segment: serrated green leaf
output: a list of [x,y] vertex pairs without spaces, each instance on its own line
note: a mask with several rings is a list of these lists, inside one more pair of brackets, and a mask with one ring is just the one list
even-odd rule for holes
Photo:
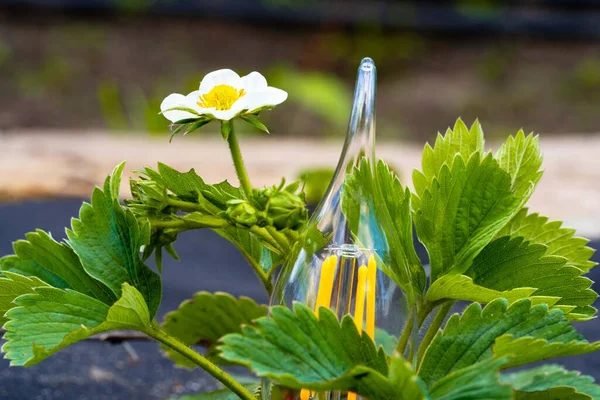
[[416,208],[419,209],[420,199],[424,195],[425,190],[429,188],[434,178],[438,176],[443,165],[446,165],[450,170],[457,155],[461,156],[463,160],[469,160],[473,154],[478,153],[483,156],[485,143],[481,126],[477,120],[473,124],[469,130],[460,118],[458,118],[453,129],[448,128],[444,136],[438,133],[433,149],[429,144],[425,145],[422,158],[422,172],[417,170],[413,170],[413,183],[417,196],[414,200]]
[[512,195],[510,177],[489,154],[483,160],[482,161],[478,152],[465,164],[461,156],[457,156],[452,165],[452,170],[445,164],[441,169],[438,177],[433,180],[431,188],[424,191],[421,200],[421,204],[415,215],[415,221],[418,237],[427,249],[430,258],[432,282],[447,272],[462,273],[470,267],[472,261],[477,255],[493,238],[497,233],[519,210],[520,199]]
[[252,370],[260,377],[267,377],[276,383],[292,389],[329,390],[351,390],[373,400],[422,399],[426,397],[424,385],[406,361],[399,357],[393,358],[388,366],[384,352],[381,348],[377,351],[374,344],[366,334],[359,335],[353,320],[347,315],[340,323],[332,312],[324,307],[319,310],[319,320],[305,304],[295,303],[293,311],[284,307],[274,307],[270,318],[259,318],[253,326],[244,326],[242,334],[229,334],[222,339],[222,357],[230,361],[248,366]]
[[472,265],[465,274],[471,277],[476,285],[499,291],[507,291],[522,287],[537,288],[531,295],[536,296],[548,296],[561,298],[555,305],[568,306],[573,306],[574,317],[582,314],[592,318],[596,310],[591,307],[598,295],[590,288],[592,282],[589,278],[581,276],[582,271],[572,266],[565,266],[567,260],[563,257],[546,255],[548,248],[540,244],[534,244],[524,241],[522,237],[516,237],[512,238],[505,236],[495,240],[485,247],[474,260]]
[[[499,291],[476,285],[470,277],[464,275],[454,274],[449,274],[441,277],[434,282],[428,289],[426,295],[426,300],[432,303],[443,299],[460,300],[484,303],[488,303],[497,298],[505,298],[510,303],[523,298],[528,298],[537,290],[534,288],[517,288],[505,291]],[[554,299],[555,303],[559,298]]]
[[343,188],[342,203],[342,209],[351,231],[360,242],[363,229],[366,225],[368,231],[374,228],[370,221],[365,219],[364,208],[374,210],[379,226],[387,240],[385,244],[374,244],[375,248],[389,247],[390,258],[386,259],[385,254],[377,254],[382,258],[381,269],[409,294],[411,284],[418,293],[423,292],[426,282],[426,276],[421,262],[416,253],[413,242],[412,217],[410,207],[411,195],[409,190],[403,188],[398,178],[383,161],[379,161],[374,168],[367,159],[363,158],[360,163],[347,177]]
[[574,340],[567,343],[559,342],[550,342],[544,339],[539,339],[529,336],[521,337],[517,339],[511,334],[507,334],[497,338],[493,348],[494,357],[499,358],[507,357],[509,360],[505,368],[519,366],[534,362],[552,358],[590,353],[600,350],[600,341],[591,343],[584,340]]
[[562,366],[550,364],[531,369],[508,374],[503,374],[500,379],[503,383],[510,384],[515,390],[515,399],[522,400],[545,400],[549,399],[560,400],[577,400],[596,399],[600,398],[600,386],[594,383],[594,377],[583,375],[576,371],[567,371]]
[[523,299],[513,303],[509,308],[507,299],[498,299],[491,302],[482,310],[480,305],[475,303],[466,308],[462,315],[454,314],[448,321],[443,331],[438,332],[427,349],[419,369],[419,375],[427,384],[431,384],[452,372],[478,362],[493,358],[492,347],[497,338],[506,334],[511,334],[516,338],[527,336],[544,339],[550,343],[557,342],[566,343],[576,340],[580,341],[584,338],[577,333],[565,317],[560,309],[549,309],[547,304],[539,304],[532,307],[530,299]]
[[[212,391],[185,395],[177,398],[177,400],[239,400],[239,396],[227,388],[225,388]],[[256,392],[260,387],[260,383],[251,383],[242,385],[251,392]]]
[[542,163],[542,157],[539,147],[539,138],[532,133],[525,137],[523,130],[520,130],[516,136],[510,136],[507,140],[498,150],[495,156],[500,166],[510,174],[512,186],[516,196],[521,197],[524,205],[532,193],[531,188],[536,186],[544,172],[540,170]]
[[24,294],[15,300],[16,307],[9,310],[6,315],[9,320],[5,325],[6,332],[4,336],[6,342],[1,349],[11,361],[11,365],[28,366],[36,364],[62,349],[76,342],[98,333],[116,329],[131,330],[143,330],[150,326],[150,315],[143,297],[134,287],[124,282],[122,290],[122,297],[111,307],[93,298],[78,292],[48,287],[35,288],[34,293]]
[[36,277],[27,277],[5,271],[1,277],[0,275],[0,327],[8,320],[4,316],[6,312],[15,306],[14,301],[16,298],[24,294],[30,293],[34,293],[34,288],[48,286],[46,283]]
[[293,311],[281,306],[272,308],[270,317],[258,319],[253,326],[245,326],[241,334],[231,334],[222,338],[221,357],[232,362],[246,365],[260,377],[267,377],[285,386],[293,388],[328,389],[327,383],[340,378],[357,366],[364,365],[385,376],[389,373],[383,350],[377,351],[374,344],[366,334],[360,336],[351,317],[345,317],[340,323],[330,310],[323,308],[319,310],[319,320],[307,306],[301,303],[295,303]]
[[104,191],[96,187],[92,195],[91,203],[84,203],[80,210],[79,219],[72,219],[72,228],[67,231],[69,243],[81,261],[83,267],[88,274],[105,284],[115,295],[120,297],[123,283],[129,283],[138,289],[148,304],[151,316],[155,315],[161,300],[161,277],[141,261],[140,254],[141,247],[150,242],[150,228],[148,223],[139,226],[132,212],[128,209],[122,207],[118,201],[118,183],[122,166],[115,170],[116,175],[108,177],[105,182]]
[[494,399],[503,400],[507,400],[512,399],[512,390],[510,386],[500,383],[498,370],[503,364],[504,360],[487,360],[455,371],[443,377],[432,385],[430,389],[431,400],[479,400],[483,399],[490,400]]
[[521,236],[531,243],[544,245],[548,247],[546,254],[560,256],[567,258],[567,264],[579,268],[584,272],[588,271],[598,263],[590,260],[595,251],[585,245],[590,241],[579,237],[574,237],[575,230],[561,227],[562,222],[558,221],[553,221],[549,222],[547,217],[543,217],[536,213],[528,214],[528,210],[524,207],[497,235],[497,237],[506,236],[516,237]]
[[69,285],[62,279],[44,268],[32,260],[23,260],[15,255],[10,255],[0,258],[0,271],[5,272],[10,272],[29,277],[36,277],[40,279],[51,286],[64,289],[69,288]]
[[[67,284],[67,287],[97,299],[109,305],[115,302],[117,298],[113,292],[104,284],[90,276],[84,269],[79,259],[71,247],[65,243],[58,243],[47,233],[41,230],[25,234],[27,240],[20,240],[15,242],[13,246],[15,253],[14,255],[25,262],[32,262],[38,265],[40,270],[44,270],[59,278]],[[47,274],[36,275],[42,280]]]
[[[238,299],[226,293],[215,293],[199,292],[194,295],[192,299],[184,301],[177,310],[167,313],[162,326],[164,332],[177,338],[185,344],[190,345],[200,344],[207,348],[206,356],[214,360],[217,356],[215,348],[219,339],[229,333],[241,333],[243,324],[250,324],[253,320],[267,315],[267,307],[258,304],[250,298],[242,297]],[[167,355],[179,366],[193,368],[198,366],[171,349],[164,348]]]

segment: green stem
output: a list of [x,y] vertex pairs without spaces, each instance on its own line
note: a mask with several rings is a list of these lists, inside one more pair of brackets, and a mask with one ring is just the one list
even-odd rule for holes
[[252,187],[249,180],[243,160],[241,152],[233,126],[233,121],[222,121],[222,132],[225,128],[229,130],[227,137],[227,139],[238,179],[247,198],[251,198],[252,192]]
[[396,350],[403,357],[407,345],[412,333],[414,324],[414,313],[410,313],[410,315],[406,325],[399,340]]
[[442,304],[441,304],[431,324],[427,330],[425,335],[419,346],[417,361],[418,366],[421,362],[423,357],[427,349],[434,337],[437,333],[454,303],[454,301],[448,301]]
[[170,205],[177,208],[182,211],[192,212],[199,211],[203,211],[203,209],[199,204],[180,200],[172,198],[168,198],[167,202]]
[[261,228],[255,225],[248,230],[257,236],[265,242],[270,244],[272,247],[278,254],[283,255],[284,253],[284,249],[282,249],[280,245],[269,233],[265,228]]
[[[269,275],[265,272],[260,264],[242,248],[240,246],[236,246],[249,263],[253,269],[255,273],[260,279],[268,294],[271,295],[273,290],[273,286]],[[272,267],[273,269],[276,267]]]
[[231,376],[204,357],[173,337],[168,335],[161,331],[153,328],[147,328],[144,333],[162,343],[166,346],[174,350],[186,358],[206,371],[243,400],[256,400],[253,394]]
[[217,229],[222,228],[228,225],[228,222],[215,217],[210,220],[206,219],[204,222],[196,221],[177,218],[177,219],[164,220],[156,219],[149,219],[150,224],[154,228],[161,229],[175,229],[181,231],[193,229],[201,229],[206,228]]

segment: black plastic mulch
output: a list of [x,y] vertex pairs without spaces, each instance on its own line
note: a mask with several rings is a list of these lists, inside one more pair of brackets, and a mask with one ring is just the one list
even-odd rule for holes
[[[157,345],[151,342],[131,342],[127,345],[88,341],[71,346],[38,365],[30,368],[8,368],[8,360],[0,360],[0,399],[164,399],[183,393],[190,393],[214,389],[217,385],[213,379],[202,371],[191,371],[175,368],[170,361],[162,357]],[[237,296],[249,296],[260,302],[268,302],[266,294],[252,272],[236,249],[226,241],[210,231],[193,231],[181,235],[176,245],[181,261],[175,261],[165,256],[163,272],[163,299],[159,318],[198,291],[225,291]],[[81,202],[75,199],[41,201],[34,203],[0,205],[0,255],[12,253],[11,242],[22,238],[25,233],[40,228],[51,232],[56,239],[64,237],[64,227],[69,224],[70,218],[77,215]],[[571,369],[577,369],[600,380],[600,357],[594,354],[584,356],[563,358],[556,361]],[[583,324],[578,324],[578,330],[589,340],[600,340],[600,322],[596,320]],[[600,268],[596,268],[590,275],[591,280],[600,281]],[[600,247],[598,240],[590,245],[595,248]],[[600,254],[595,254],[596,261],[600,261]],[[595,284],[596,291],[600,291],[600,286]]]

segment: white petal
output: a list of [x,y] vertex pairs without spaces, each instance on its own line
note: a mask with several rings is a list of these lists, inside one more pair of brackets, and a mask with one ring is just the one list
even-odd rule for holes
[[[177,110],[167,111],[166,110],[176,107],[182,107],[191,108],[187,99],[185,95],[173,93],[166,97],[161,104],[160,108],[166,118],[172,122],[175,122],[184,119],[197,117],[197,115],[189,112]],[[194,109],[198,109],[197,105]]]
[[268,85],[265,77],[261,74],[255,71],[241,78],[241,87],[246,91],[244,92],[248,93],[259,91],[262,91],[266,89]]
[[240,111],[232,107],[231,109],[227,110],[220,110],[212,111],[211,114],[217,119],[221,120],[228,121],[237,116]]
[[264,90],[259,92],[255,92],[249,93],[242,97],[238,102],[243,102],[243,108],[246,109],[250,112],[252,112],[257,109],[267,106],[274,106],[279,104],[283,102],[287,99],[288,93],[282,90],[272,87],[268,87]]
[[206,75],[203,79],[200,84],[199,91],[203,94],[207,93],[211,90],[217,85],[225,84],[231,86],[235,88],[241,88],[241,79],[238,74],[233,71],[229,69],[222,69],[220,70],[214,71]]

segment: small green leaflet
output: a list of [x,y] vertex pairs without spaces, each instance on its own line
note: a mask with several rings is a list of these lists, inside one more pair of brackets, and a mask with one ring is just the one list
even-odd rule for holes
[[64,289],[69,288],[69,285],[61,278],[47,270],[32,260],[23,260],[15,255],[8,255],[0,258],[0,271],[5,272],[10,272],[28,277],[36,277],[40,279],[51,286]]
[[472,265],[465,274],[471,277],[476,285],[499,291],[507,291],[521,287],[536,288],[532,296],[548,296],[560,298],[555,304],[561,306],[569,306],[572,310],[567,317],[576,320],[585,320],[594,316],[595,310],[591,306],[598,296],[590,287],[592,283],[591,279],[581,276],[582,271],[575,267],[566,265],[567,260],[563,257],[546,255],[548,248],[540,244],[532,244],[523,240],[523,237],[512,237],[504,236],[488,244],[475,259]]
[[[20,240],[15,242],[13,246],[16,256],[24,262],[34,262],[42,269],[58,277],[68,285],[67,287],[79,292],[95,298],[107,304],[112,304],[118,299],[113,292],[104,284],[90,276],[84,269],[79,259],[71,247],[65,243],[58,243],[47,233],[41,230],[36,231],[26,234],[26,240]],[[45,276],[44,274],[34,275],[43,280]]]
[[[411,195],[409,190],[403,188],[398,178],[383,161],[379,161],[375,167],[371,166],[366,158],[362,158],[359,165],[353,169],[346,179],[342,194],[342,209],[352,232],[360,242],[364,227],[367,226],[367,238],[371,238],[369,230],[374,229],[371,220],[362,218],[366,215],[362,210],[366,209],[375,210],[375,215],[387,240],[385,244],[389,247],[390,259],[380,263],[383,271],[409,294],[413,285],[418,293],[422,292],[426,283],[425,271],[416,253],[413,242],[411,206]],[[376,242],[373,246],[378,247]]]
[[598,264],[590,260],[594,253],[593,249],[586,246],[589,240],[574,236],[576,230],[562,227],[562,222],[558,221],[548,221],[548,217],[543,217],[536,213],[528,214],[528,210],[524,208],[498,233],[497,237],[506,236],[516,237],[521,236],[531,243],[544,245],[548,247],[546,254],[565,257],[568,265],[576,267],[586,272]]
[[[499,298],[505,298],[511,303],[523,298],[528,298],[537,290],[534,288],[517,288],[505,291],[499,291],[476,285],[470,277],[464,275],[454,274],[449,274],[443,276],[435,281],[428,289],[426,293],[426,300],[431,303],[446,299],[457,300],[463,300],[475,302],[488,303],[493,300]],[[560,298],[552,298],[554,304]],[[543,298],[547,302],[548,298]]]
[[115,329],[130,330],[144,330],[150,327],[150,315],[142,295],[133,287],[124,282],[122,289],[122,297],[112,306],[78,292],[48,287],[35,288],[34,293],[24,294],[15,300],[16,306],[5,313],[9,320],[4,326],[6,330],[4,337],[6,341],[2,348],[12,365],[27,366],[36,364],[63,348],[97,333]]
[[[164,332],[177,338],[185,344],[190,345],[201,344],[207,348],[206,356],[214,360],[217,356],[215,347],[219,339],[229,333],[241,333],[243,324],[250,324],[253,320],[267,315],[267,306],[259,305],[251,299],[244,297],[237,299],[226,293],[215,293],[199,292],[194,295],[192,299],[184,301],[177,310],[168,313],[162,325]],[[167,355],[179,366],[193,368],[198,366],[171,349],[164,348]]]
[[[239,400],[238,396],[228,388],[224,388],[209,392],[205,392],[185,395],[177,398],[177,400]],[[260,389],[260,383],[250,383],[244,385],[249,391],[255,393]]]
[[577,355],[591,353],[600,350],[600,341],[591,343],[584,340],[573,340],[567,343],[561,342],[550,342],[545,339],[537,339],[530,336],[526,336],[515,339],[513,335],[507,334],[497,338],[493,348],[493,353],[495,358],[508,357],[509,361],[505,367],[515,367],[550,358]]
[[422,172],[417,170],[413,170],[413,183],[417,196],[414,200],[416,209],[420,209],[420,201],[426,189],[430,188],[433,179],[439,175],[441,169],[445,164],[448,168],[452,168],[453,163],[457,155],[461,156],[463,160],[469,160],[474,153],[484,154],[484,141],[483,132],[478,121],[475,121],[469,130],[460,117],[456,122],[453,129],[448,128],[444,136],[438,133],[433,149],[429,144],[426,144],[423,152],[422,163]]
[[516,136],[510,136],[504,144],[498,150],[495,156],[501,168],[508,172],[511,177],[511,183],[516,196],[522,198],[523,205],[528,200],[532,193],[532,189],[539,181],[543,175],[543,171],[541,171],[542,157],[539,146],[539,139],[537,135],[530,134],[526,137],[521,129]]
[[8,320],[4,316],[6,312],[15,306],[14,301],[16,298],[24,294],[30,293],[34,293],[34,288],[48,286],[47,284],[36,277],[27,277],[4,271],[3,275],[0,278],[0,327]]
[[112,175],[107,178],[103,190],[96,188],[92,195],[91,204],[84,203],[80,210],[79,219],[72,219],[72,229],[67,231],[70,245],[78,256],[86,272],[91,276],[105,284],[115,295],[120,297],[122,284],[126,282],[136,287],[145,298],[152,317],[157,312],[161,299],[161,280],[159,275],[142,262],[140,255],[140,249],[150,241],[150,228],[148,223],[139,226],[132,212],[128,209],[121,206],[118,201],[118,188],[124,163],[116,167]]
[[600,386],[594,383],[594,379],[590,376],[582,375],[576,371],[567,371],[562,366],[550,364],[531,369],[508,374],[503,374],[500,379],[503,383],[511,385],[515,390],[515,399],[520,400],[545,400],[549,399],[580,400],[594,400],[600,398]]
[[499,382],[499,375],[498,371],[502,366],[505,360],[500,359],[483,361],[455,371],[441,378],[430,387],[431,400],[479,400],[483,399],[490,400],[496,399],[501,400],[505,400],[512,399],[513,392],[510,386]]
[[448,321],[443,331],[438,332],[426,351],[418,372],[420,377],[429,385],[452,372],[479,362],[493,358],[492,347],[497,338],[506,334],[511,334],[516,338],[528,336],[538,339],[544,339],[551,343],[555,342],[566,343],[576,340],[583,341],[583,337],[575,331],[560,309],[549,309],[547,304],[539,304],[532,307],[530,299],[523,299],[515,302],[509,307],[506,299],[498,299],[491,302],[482,310],[480,305],[476,303],[472,304],[466,308],[462,315],[454,314]]
[[494,237],[501,228],[518,212],[521,200],[512,194],[510,177],[489,154],[483,160],[477,152],[465,165],[461,156],[456,156],[451,169],[445,164],[442,168],[438,177],[433,180],[431,188],[426,190],[422,195],[420,209],[416,211],[415,220],[418,237],[428,250],[431,266],[431,282],[435,281],[440,276],[449,272],[461,273],[467,270],[476,256]]

